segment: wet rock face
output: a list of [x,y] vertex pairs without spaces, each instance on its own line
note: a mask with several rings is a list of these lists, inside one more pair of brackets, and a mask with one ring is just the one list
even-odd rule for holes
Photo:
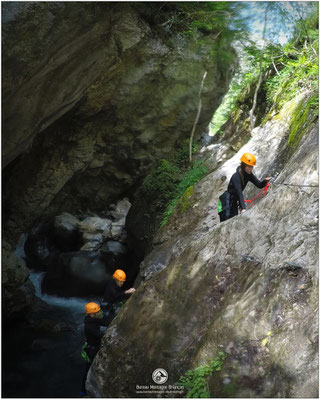
[[[208,381],[211,397],[318,397],[318,317],[318,187],[281,186],[282,183],[313,186],[318,184],[317,164],[318,134],[317,126],[312,127],[302,140],[298,149],[289,157],[279,160],[286,145],[290,115],[286,113],[254,130],[252,139],[233,157],[199,183],[195,188],[193,207],[182,214],[173,215],[171,222],[155,239],[161,245],[146,257],[142,265],[139,288],[130,298],[104,336],[103,344],[89,373],[87,387],[94,397],[137,397],[135,384],[150,385],[152,372],[159,367],[166,369],[169,375],[168,384],[174,384],[186,371],[208,363],[222,350],[228,355],[220,372],[212,375]],[[244,214],[220,224],[216,210],[218,197],[225,189],[242,153],[247,151],[253,152],[257,157],[256,175],[260,178],[270,175],[278,176],[265,198],[256,201],[253,207]],[[244,198],[253,198],[260,190],[249,184]],[[119,381],[118,376],[126,376],[125,380]]]
[[[122,193],[134,192],[136,183],[157,158],[169,155],[176,143],[190,136],[198,105],[197,96],[204,71],[208,70],[202,97],[202,109],[199,125],[199,133],[206,127],[226,90],[231,77],[231,66],[220,63],[219,56],[208,58],[214,43],[220,51],[232,52],[221,38],[214,40],[210,35],[195,43],[180,35],[161,33],[161,26],[152,26],[140,15],[139,4],[133,9],[129,4],[105,3],[60,3],[39,3],[10,19],[4,29],[5,42],[4,57],[4,103],[3,158],[5,167],[4,178],[5,232],[9,240],[14,244],[18,233],[30,228],[37,219],[82,209],[102,210]],[[38,35],[27,33],[31,25]]]
[[[63,213],[55,217],[52,221],[39,225],[28,235],[24,247],[27,266],[35,270],[45,271],[42,287],[43,293],[54,294],[67,297],[77,296],[102,295],[107,281],[117,268],[124,269],[127,273],[128,281],[132,282],[137,273],[136,268],[130,260],[130,254],[125,245],[126,232],[125,225],[126,217],[131,205],[127,197],[110,206],[110,210],[106,212],[109,218],[103,218],[95,214],[74,216],[68,213]],[[113,240],[117,238],[123,242]]]
[[18,315],[31,305],[34,298],[34,288],[28,279],[29,275],[29,271],[25,264],[24,260],[13,253],[11,247],[7,242],[3,241],[2,244],[2,269],[3,309],[2,307],[4,319],[8,318],[9,320],[14,315]]

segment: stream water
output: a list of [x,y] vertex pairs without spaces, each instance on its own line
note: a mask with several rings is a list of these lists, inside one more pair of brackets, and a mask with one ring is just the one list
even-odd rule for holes
[[[3,327],[2,332],[3,337],[2,356],[2,397],[13,398],[79,398],[85,365],[81,357],[81,350],[84,340],[83,330],[84,306],[89,300],[94,301],[98,299],[70,298],[65,298],[43,294],[41,292],[41,282],[45,273],[30,271],[30,279],[35,288],[36,300],[31,314],[8,326]],[[16,249],[19,256],[23,256],[21,246]]]
[[3,333],[3,365],[3,396],[8,397],[43,398],[62,398],[79,397],[84,369],[84,364],[80,354],[82,345],[84,341],[83,332],[84,306],[87,301],[86,299],[66,298],[60,298],[56,296],[42,295],[40,288],[43,273],[31,272],[30,279],[35,287],[37,296],[45,302],[36,307],[36,311],[31,315],[32,325],[22,322],[6,328]]

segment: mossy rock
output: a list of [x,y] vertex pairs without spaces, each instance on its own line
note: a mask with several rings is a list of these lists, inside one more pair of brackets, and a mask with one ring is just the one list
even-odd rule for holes
[[190,208],[192,204],[191,197],[193,196],[194,192],[194,185],[193,185],[191,186],[190,186],[186,189],[179,202],[178,207],[179,212],[184,213]]
[[288,138],[288,144],[290,147],[291,152],[294,152],[298,146],[302,138],[307,131],[310,125],[314,119],[312,111],[314,104],[315,97],[317,97],[317,94],[313,94],[306,103],[304,97],[298,104],[294,111],[294,115],[291,121],[289,137]]

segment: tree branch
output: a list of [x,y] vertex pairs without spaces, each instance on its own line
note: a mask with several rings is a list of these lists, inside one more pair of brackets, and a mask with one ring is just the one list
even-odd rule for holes
[[272,58],[271,56],[272,64],[278,76],[279,75],[280,75],[278,70],[274,62],[273,56]]
[[197,113],[196,118],[194,122],[190,137],[189,144],[189,159],[190,165],[192,162],[192,148],[194,133],[200,116],[202,105],[201,95],[205,80],[207,75],[207,71],[204,72],[204,73],[200,87],[199,94],[199,101]]
[[254,93],[253,104],[251,110],[249,111],[250,123],[251,133],[254,128],[255,123],[255,119],[254,112],[256,107],[257,99],[257,95],[261,85],[262,79],[262,64],[264,53],[266,41],[265,36],[266,32],[267,20],[268,10],[269,4],[268,4],[265,11],[265,16],[263,34],[263,44],[260,55],[260,70],[258,83]]

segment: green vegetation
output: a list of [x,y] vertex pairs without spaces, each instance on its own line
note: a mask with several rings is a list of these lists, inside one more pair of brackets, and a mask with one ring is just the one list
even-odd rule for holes
[[240,11],[245,7],[243,3],[239,2],[218,1],[216,2],[165,2],[143,3],[137,3],[132,6],[138,10],[148,22],[152,26],[163,36],[170,38],[180,35],[188,39],[189,42],[194,40],[198,43],[211,44],[210,56],[218,59],[222,67],[225,64],[229,64],[235,60],[235,51],[229,46],[236,38],[245,37],[246,33],[245,21],[241,16]]
[[[261,63],[264,83],[260,90],[264,93],[266,101],[262,106],[269,109],[269,116],[279,111],[285,103],[297,96],[302,91],[310,91],[309,101],[303,103],[294,110],[294,117],[291,122],[288,143],[292,151],[296,148],[311,120],[310,116],[318,116],[318,63],[317,59],[318,43],[317,13],[313,13],[309,18],[296,22],[296,30],[291,40],[284,46],[267,41],[263,51],[254,43],[247,40],[242,52],[242,61],[245,65],[235,77],[221,106],[216,113],[211,125],[211,132],[216,133],[225,122],[232,116],[234,121],[240,117],[240,106],[247,116],[259,76]],[[142,189],[146,198],[154,201],[158,210],[164,212],[161,226],[166,225],[175,209],[183,213],[191,207],[194,194],[194,185],[208,173],[206,166],[199,162],[195,163],[189,168],[187,163],[188,151],[186,142],[177,153],[174,161],[162,161],[150,174],[146,179]],[[226,11],[230,5],[219,3],[212,4],[206,3],[199,4],[192,3],[174,3],[163,6],[170,17],[167,22],[185,34],[196,36],[198,32],[206,33],[213,32],[218,33],[223,24],[228,22],[224,20]],[[223,21],[216,21],[219,14]]]
[[294,59],[292,58],[294,53],[288,47],[284,49],[284,53],[281,59],[281,63],[286,63],[286,67],[281,70],[277,75],[267,81],[265,85],[267,90],[267,99],[269,104],[277,103],[279,109],[282,105],[296,96],[301,90],[301,88],[317,90],[318,72],[318,64],[314,57],[307,57],[306,51],[303,51],[299,54],[296,53]]
[[[306,132],[311,122],[313,121],[314,117],[318,115],[318,93],[316,93],[305,103],[304,99],[300,103],[294,112],[294,116],[291,120],[289,137],[288,142],[291,152],[295,151],[300,141]],[[312,110],[314,112],[309,112]]]
[[[310,105],[308,101],[308,109],[315,114],[319,111],[317,103],[318,93],[318,3],[310,4],[314,9],[308,18],[303,18],[298,9],[299,18],[295,22],[295,29],[291,40],[284,46],[267,41],[263,53],[255,43],[247,41],[240,55],[242,66],[240,71],[236,74],[224,99],[211,121],[211,133],[216,134],[224,123],[229,119],[234,111],[246,100],[245,106],[249,108],[251,99],[247,97],[258,80],[260,56],[262,59],[263,86],[260,90],[265,93],[267,107],[269,107],[270,114],[279,111],[284,104],[294,98],[302,91],[310,90]],[[288,14],[283,13],[282,18],[289,18]],[[275,33],[271,31],[270,38],[274,37]]]
[[154,202],[155,207],[159,210],[163,210],[175,195],[176,188],[180,180],[180,170],[173,162],[166,160],[161,160],[158,164],[146,177],[144,181],[140,190],[143,197],[150,201],[150,202]]
[[190,206],[190,198],[194,192],[194,185],[202,179],[208,172],[208,170],[204,163],[200,161],[194,163],[191,169],[187,170],[184,174],[180,182],[177,186],[174,196],[168,205],[166,211],[165,211],[163,220],[161,222],[161,226],[164,226],[169,220],[174,210],[176,209],[177,205],[180,205],[180,210],[183,214]]
[[[163,27],[172,33],[181,33],[198,39],[200,34],[212,34],[223,33],[224,35],[233,37],[244,30],[244,23],[239,15],[241,10],[244,6],[239,2],[234,2],[221,1],[217,2],[159,2],[154,4],[144,3],[145,17],[150,21]],[[138,6],[140,13],[142,9],[140,5],[136,5]],[[232,21],[232,26],[229,22]]]
[[213,136],[218,133],[223,124],[227,122],[233,112],[237,109],[240,102],[250,90],[251,85],[258,79],[258,68],[246,73],[242,72],[236,74],[232,81],[228,92],[225,96],[220,106],[214,115],[211,121],[210,126],[210,131]]
[[301,102],[296,107],[293,113],[290,123],[288,142],[289,148],[291,152],[295,151],[300,141],[308,129],[310,123],[318,117],[318,44],[318,13],[314,13],[308,19],[299,21],[296,26],[296,31],[292,40],[283,48],[281,53],[277,60],[278,72],[273,77],[266,81],[265,86],[267,96],[267,100],[271,107],[270,113],[278,112],[285,103],[295,98],[301,93],[307,93]]
[[[146,177],[140,189],[140,196],[152,203],[155,207],[157,211],[164,212],[163,220],[160,222],[163,227],[169,220],[174,210],[178,205],[180,213],[184,213],[191,205],[190,199],[194,192],[194,185],[202,179],[208,172],[208,170],[204,163],[199,161],[190,166],[188,160],[188,151],[189,142],[187,139],[177,151],[173,160],[161,160],[150,172]],[[197,152],[197,145],[193,145],[193,152]]]
[[222,367],[224,361],[227,356],[224,352],[219,352],[217,357],[206,365],[200,366],[192,370],[187,371],[183,376],[181,376],[177,384],[183,386],[187,391],[187,398],[206,398],[211,397],[209,390],[206,378],[216,372],[220,371]]
[[[314,40],[310,44],[306,38],[303,39],[303,35],[300,31],[298,41],[294,39],[284,46],[280,54],[277,59],[278,73],[266,81],[265,86],[268,103],[271,105],[275,103],[278,110],[284,103],[295,97],[302,90],[309,90],[315,93],[318,91],[318,59],[317,52],[318,40]],[[317,31],[317,20],[313,15],[309,22],[313,22],[313,28],[310,27],[308,35],[314,36]]]

